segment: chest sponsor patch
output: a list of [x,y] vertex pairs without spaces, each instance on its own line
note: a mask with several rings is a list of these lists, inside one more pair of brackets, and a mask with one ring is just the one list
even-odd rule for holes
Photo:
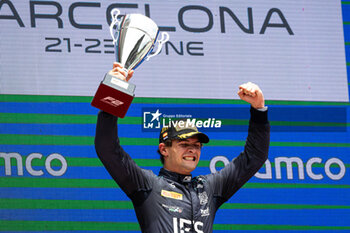
[[161,190],[161,196],[168,198],[179,200],[183,200],[183,195],[179,193],[165,190]]
[[163,207],[167,209],[171,212],[182,213],[183,209],[183,208],[175,206],[171,206],[163,204],[162,205]]
[[204,205],[208,203],[208,196],[206,192],[205,191],[203,192],[198,194],[199,199],[200,201],[200,205]]
[[201,214],[202,217],[207,216],[211,215],[210,214],[209,211],[209,207],[205,208],[207,209],[202,209],[200,210]]

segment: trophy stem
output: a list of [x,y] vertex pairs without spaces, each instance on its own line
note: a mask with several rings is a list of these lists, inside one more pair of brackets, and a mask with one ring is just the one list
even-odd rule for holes
[[122,69],[126,74],[125,78],[127,79],[129,71],[129,70],[123,67]]

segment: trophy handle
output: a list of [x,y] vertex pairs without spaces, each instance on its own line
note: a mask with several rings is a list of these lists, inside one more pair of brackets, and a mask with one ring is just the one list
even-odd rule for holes
[[[119,36],[120,22],[121,20],[117,18],[120,14],[120,10],[116,8],[113,8],[111,12],[111,16],[112,20],[110,25],[109,27],[111,36],[113,39],[113,44],[116,44],[117,41]],[[115,24],[117,28],[115,34],[113,30]]]
[[167,32],[162,32],[162,36],[161,39],[156,41],[156,43],[158,43],[157,49],[153,54],[149,53],[146,58],[147,62],[151,57],[158,55],[160,52],[164,43],[166,43],[169,39],[170,36],[169,35]]

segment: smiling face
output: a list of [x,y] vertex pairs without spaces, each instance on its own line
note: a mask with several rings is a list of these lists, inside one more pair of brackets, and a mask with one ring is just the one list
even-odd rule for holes
[[201,152],[202,145],[196,136],[187,139],[181,140],[172,140],[172,147],[168,147],[163,143],[159,143],[159,149],[162,154],[164,158],[164,168],[170,171],[175,172],[179,174],[188,175],[195,169],[199,161]]

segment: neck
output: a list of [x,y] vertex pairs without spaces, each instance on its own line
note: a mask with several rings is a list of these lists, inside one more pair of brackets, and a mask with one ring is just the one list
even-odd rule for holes
[[164,164],[163,168],[168,171],[176,173],[182,175],[191,175],[191,172],[182,172],[172,169],[165,165]]

